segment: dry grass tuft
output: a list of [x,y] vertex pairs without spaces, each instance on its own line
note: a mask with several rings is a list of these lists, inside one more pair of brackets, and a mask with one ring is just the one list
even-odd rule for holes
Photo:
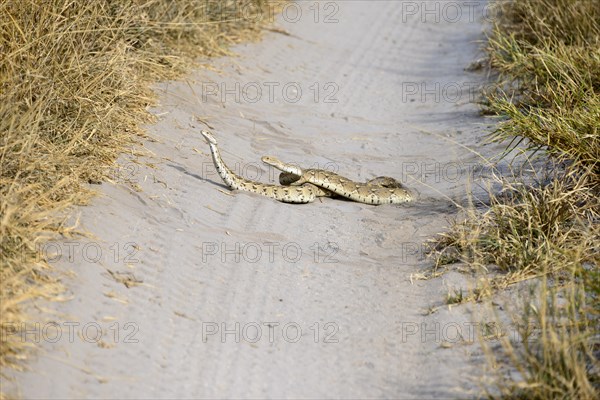
[[155,99],[148,86],[159,79],[172,78],[185,71],[195,56],[225,55],[227,45],[256,37],[273,14],[273,3],[259,0],[229,1],[176,1],[152,0],[129,2],[110,0],[94,1],[72,0],[8,0],[0,3],[0,156],[0,367],[20,367],[27,346],[16,333],[28,322],[22,310],[23,303],[41,297],[52,298],[60,292],[60,285],[47,274],[49,267],[37,250],[44,242],[59,235],[70,235],[73,228],[66,223],[70,206],[85,203],[92,194],[88,185],[108,179],[115,161],[121,152],[131,150],[140,134],[140,124],[152,120],[146,109]]
[[508,336],[500,337],[500,352],[495,352],[489,347],[484,346],[488,363],[495,366],[499,366],[493,391],[488,391],[488,397],[493,398],[524,399],[598,399],[600,368],[597,339],[592,336],[598,331],[597,319],[593,319],[593,313],[598,311],[591,306],[590,292],[585,284],[576,280],[566,281],[559,287],[543,278],[537,290],[532,290],[530,297],[526,297],[515,311],[513,323],[517,328],[517,340],[512,339]]
[[[561,398],[596,399],[600,396],[600,217],[600,2],[559,0],[524,0],[495,3],[500,11],[488,44],[490,66],[500,73],[497,87],[486,94],[489,110],[504,117],[493,137],[496,141],[511,140],[507,153],[524,143],[527,150],[542,151],[554,161],[550,173],[501,180],[501,193],[491,193],[489,207],[483,211],[473,209],[465,210],[465,218],[454,223],[449,232],[438,238],[433,249],[437,267],[461,260],[483,276],[475,291],[460,298],[460,302],[481,299],[518,282],[536,278],[537,287],[514,314],[522,341],[502,337],[500,352],[485,346],[490,366],[500,366],[488,396],[492,398],[538,399]],[[532,329],[539,333],[530,341]]]
[[580,166],[571,166],[566,170],[562,168],[554,172],[553,177],[540,179],[535,183],[512,182],[504,180],[501,194],[491,196],[490,206],[486,211],[468,210],[465,220],[454,223],[449,233],[441,235],[436,244],[439,250],[457,255],[454,259],[437,258],[439,264],[457,261],[466,262],[478,271],[494,264],[496,271],[503,273],[502,278],[515,282],[515,276],[525,279],[582,266],[586,262],[593,262],[597,254],[593,251],[600,240],[600,228],[597,223],[600,217],[600,204],[597,187],[590,187],[592,176],[587,169],[582,174]]

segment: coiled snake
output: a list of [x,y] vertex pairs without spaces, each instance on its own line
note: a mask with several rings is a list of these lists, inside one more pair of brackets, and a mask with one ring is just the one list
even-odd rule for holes
[[279,179],[282,186],[262,183],[249,180],[238,176],[226,166],[221,157],[216,140],[212,134],[206,131],[201,131],[210,147],[213,161],[218,173],[229,188],[236,190],[242,190],[260,194],[287,203],[307,203],[312,202],[318,197],[331,197],[337,195],[357,202],[371,204],[394,204],[414,201],[414,195],[393,178],[387,177],[374,178],[366,183],[359,183],[332,172],[320,169],[302,169],[296,166],[282,162],[273,156],[262,156],[262,161],[282,171]]

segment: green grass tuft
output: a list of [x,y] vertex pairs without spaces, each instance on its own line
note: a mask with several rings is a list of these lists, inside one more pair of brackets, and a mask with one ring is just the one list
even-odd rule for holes
[[[511,141],[507,152],[516,149],[542,151],[552,162],[550,173],[501,179],[501,193],[490,193],[490,206],[483,211],[473,209],[465,210],[465,218],[454,223],[449,232],[440,236],[432,247],[437,266],[459,261],[485,276],[467,299],[481,299],[518,282],[536,278],[537,286],[530,298],[524,300],[515,319],[521,338],[530,339],[530,327],[539,333],[535,340],[516,341],[504,336],[500,352],[486,350],[491,367],[500,366],[493,387],[488,393],[489,398],[539,399],[560,398],[596,399],[600,397],[600,263],[600,79],[600,2],[559,0],[520,0],[496,2],[498,13],[487,48],[491,67],[498,72],[498,83],[485,94],[487,110],[504,118],[491,138],[497,141]],[[534,171],[532,159],[525,162]]]

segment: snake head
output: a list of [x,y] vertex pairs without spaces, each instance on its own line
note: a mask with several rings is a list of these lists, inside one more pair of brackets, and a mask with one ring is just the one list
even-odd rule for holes
[[206,141],[210,144],[216,145],[217,143],[217,141],[211,133],[207,131],[203,130],[202,129],[201,133],[204,137]]
[[280,164],[280,161],[276,158],[272,156],[263,156],[262,158],[261,156],[261,161],[269,165],[274,166]]

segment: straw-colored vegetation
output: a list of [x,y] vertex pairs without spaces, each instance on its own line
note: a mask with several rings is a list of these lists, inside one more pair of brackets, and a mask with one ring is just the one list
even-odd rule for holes
[[49,266],[37,251],[43,243],[60,235],[68,235],[73,228],[65,222],[71,205],[84,203],[92,196],[88,185],[115,177],[111,171],[117,156],[124,151],[133,151],[135,142],[143,134],[139,125],[152,119],[146,109],[154,100],[148,85],[158,80],[175,77],[192,64],[192,57],[225,54],[227,45],[257,36],[262,25],[272,20],[274,3],[257,0],[230,1],[158,0],[129,1],[107,0],[95,1],[73,0],[11,0],[0,2],[0,339],[0,367],[18,367],[27,353],[18,332],[28,320],[22,306],[29,300],[41,297],[53,298],[61,288],[48,272]]
[[[494,136],[495,140],[511,140],[510,149],[527,147],[553,162],[550,171],[503,180],[501,193],[493,195],[486,211],[471,210],[437,241],[436,251],[438,266],[457,260],[466,263],[483,276],[475,290],[461,299],[480,299],[518,282],[530,279],[537,287],[517,310],[514,322],[523,341],[515,341],[503,336],[499,352],[487,351],[491,366],[500,366],[489,396],[494,398],[573,399],[600,399],[600,200],[600,2],[563,0],[519,0],[495,2],[498,12],[487,47],[491,66],[499,75],[497,87],[486,94],[486,107],[503,118]],[[530,150],[526,166],[535,171]]]

